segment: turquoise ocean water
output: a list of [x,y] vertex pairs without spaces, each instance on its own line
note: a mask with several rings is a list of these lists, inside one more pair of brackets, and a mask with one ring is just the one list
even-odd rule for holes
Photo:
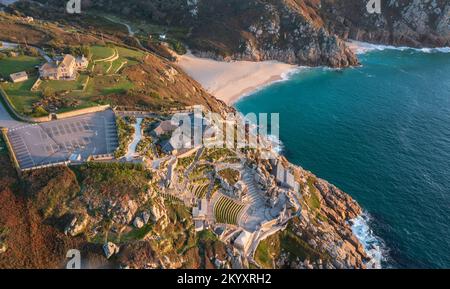
[[340,70],[334,70],[322,68],[303,68],[291,75],[288,80],[271,85],[239,101],[235,106],[242,112],[280,112],[280,137],[283,144],[283,154],[291,161],[340,187],[357,200],[369,215],[368,223],[374,234],[380,238],[386,250],[383,266],[399,268],[450,268],[450,53],[425,50],[421,51],[408,49],[395,50],[387,49],[360,54],[362,67]]

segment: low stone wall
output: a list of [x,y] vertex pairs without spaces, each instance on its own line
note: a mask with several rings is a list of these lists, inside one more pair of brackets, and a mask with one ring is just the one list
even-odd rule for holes
[[36,91],[37,89],[40,85],[42,81],[40,78],[38,78],[31,88],[31,91]]
[[88,162],[91,161],[95,162],[96,161],[106,161],[111,160],[111,161],[115,159],[114,156],[114,154],[105,154],[103,155],[93,155],[88,158]]
[[101,106],[96,106],[82,109],[66,112],[64,113],[56,114],[56,119],[63,119],[78,116],[90,113],[101,112],[99,111],[104,111],[110,108],[110,105],[99,105]]
[[201,147],[195,147],[191,149],[176,156],[179,159],[183,158],[188,157],[197,152],[200,148]]
[[23,172],[35,170],[46,168],[60,166],[66,166],[71,163],[68,161],[64,162],[61,162],[42,165],[20,170]]
[[33,122],[38,123],[47,122],[52,120],[50,115],[46,116],[37,118],[35,117],[29,118],[29,122]]

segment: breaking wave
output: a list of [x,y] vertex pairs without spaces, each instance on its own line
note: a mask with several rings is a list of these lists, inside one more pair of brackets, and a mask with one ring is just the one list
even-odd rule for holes
[[403,46],[381,45],[357,41],[350,41],[349,44],[355,46],[355,50],[357,54],[363,54],[368,52],[375,51],[392,50],[405,51],[410,50],[425,53],[450,53],[450,47],[425,48],[416,48]]
[[351,227],[353,233],[364,247],[366,253],[370,259],[366,264],[367,268],[372,269],[382,269],[382,263],[387,261],[387,250],[385,245],[382,239],[375,235],[369,226],[371,219],[370,215],[367,213],[363,213],[362,215],[350,221]]
[[282,141],[279,138],[279,137],[272,135],[269,134],[267,137],[270,142],[272,143],[274,151],[280,154],[282,153],[284,149],[284,145]]

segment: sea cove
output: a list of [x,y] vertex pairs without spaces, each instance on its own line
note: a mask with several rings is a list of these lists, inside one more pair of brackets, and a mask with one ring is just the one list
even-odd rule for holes
[[384,256],[384,267],[442,268],[450,266],[450,190],[450,55],[443,50],[415,50],[409,49],[391,50],[373,46],[377,50],[360,55],[362,67],[339,70],[320,68],[303,69],[286,81],[274,84],[240,100],[235,106],[242,112],[280,112],[280,136],[284,146],[283,154],[290,160],[335,184],[355,198],[368,213],[367,221],[375,234],[362,234],[368,238],[380,237],[376,245]]

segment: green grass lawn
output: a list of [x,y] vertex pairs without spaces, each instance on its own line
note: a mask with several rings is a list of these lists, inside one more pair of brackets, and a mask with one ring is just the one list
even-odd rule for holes
[[261,266],[265,269],[270,269],[272,266],[272,260],[270,254],[269,256],[269,251],[268,244],[267,240],[263,240],[259,244],[255,254],[255,258],[260,266]]
[[9,57],[0,60],[0,74],[4,79],[8,78],[10,74],[26,70],[34,69],[35,66],[40,64],[44,61],[41,57],[19,56],[17,57]]
[[[130,65],[128,61],[121,58],[120,58],[115,61],[114,61],[110,70],[111,75],[112,74],[119,73],[122,68],[127,66]],[[123,62],[123,66],[122,64]]]
[[106,95],[114,93],[120,93],[124,92],[133,87],[133,83],[129,81],[126,77],[120,76],[114,75],[116,76],[97,76],[91,79],[86,89],[83,94],[84,96],[89,97],[99,95]]
[[90,48],[92,55],[92,60],[98,60],[107,58],[113,55],[114,53],[114,49],[110,47],[100,46],[91,46]]
[[93,71],[96,74],[107,74],[107,71],[110,65],[110,64],[109,60],[108,62],[99,62],[95,64]]
[[[139,63],[143,59],[145,52],[141,51],[118,46],[110,47],[96,46],[92,46],[91,49],[92,54],[93,54],[91,62],[88,69],[91,70],[96,74],[115,74],[119,68],[134,65]],[[93,61],[107,58],[113,55],[115,51],[113,50],[118,50],[119,58],[113,61],[101,61],[94,64]],[[122,62],[124,64],[122,67]]]
[[11,83],[3,84],[2,86],[5,91],[8,95],[10,101],[17,112],[24,115],[31,115],[32,111],[33,104],[37,102],[41,99],[39,92],[31,92],[30,90],[37,78],[36,75],[35,77],[31,77],[26,81],[19,83],[14,83],[16,84]]
[[51,89],[55,92],[65,91],[76,90],[81,90],[83,89],[83,85],[86,81],[88,76],[84,74],[81,74],[77,79],[72,81],[60,80],[51,80],[43,81],[39,87],[40,91],[44,91],[47,87]]
[[147,224],[140,228],[134,228],[123,236],[120,239],[121,242],[127,242],[132,241],[141,240],[147,236],[151,231],[153,227],[152,224]]
[[145,52],[139,50],[135,50],[117,46],[116,48],[119,53],[119,59],[116,61],[120,61],[120,63],[126,60],[128,66],[137,64],[142,60],[145,55]]

